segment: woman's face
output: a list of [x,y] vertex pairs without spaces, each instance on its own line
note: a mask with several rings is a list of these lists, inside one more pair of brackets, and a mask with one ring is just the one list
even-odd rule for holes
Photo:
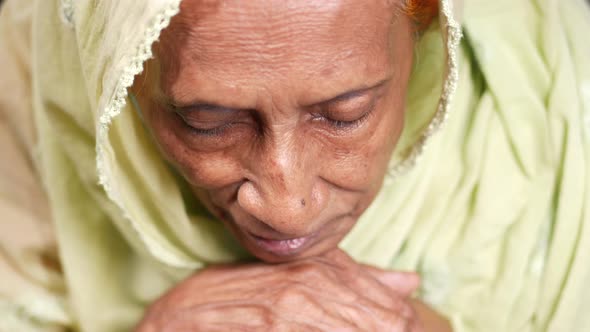
[[267,262],[279,262],[322,253],[336,247],[377,194],[387,169],[388,161],[402,129],[406,88],[412,63],[413,33],[410,22],[396,8],[396,1],[376,0],[247,0],[184,0],[178,15],[164,32],[156,49],[157,58],[150,62],[144,76],[137,79],[134,87],[147,124],[166,159],[173,164],[191,185],[195,194],[234,234],[252,254]]

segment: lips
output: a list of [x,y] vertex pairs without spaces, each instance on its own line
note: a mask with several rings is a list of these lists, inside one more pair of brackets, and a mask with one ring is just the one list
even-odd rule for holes
[[261,249],[267,252],[277,256],[291,256],[296,254],[300,252],[311,243],[311,236],[302,237],[298,238],[286,239],[281,240],[269,239],[257,236],[253,234],[249,234],[255,244]]
[[227,209],[222,208],[222,206],[213,204],[215,214],[230,230],[234,235],[249,252],[261,260],[268,262],[277,263],[284,262],[299,258],[320,254],[331,247],[336,247],[341,237],[336,236],[342,233],[335,227],[331,228],[332,232],[327,236],[323,230],[336,222],[349,215],[348,213],[339,215],[322,223],[322,227],[302,237],[291,237],[272,228],[264,223],[251,218],[240,210],[236,214],[244,219],[237,218]]

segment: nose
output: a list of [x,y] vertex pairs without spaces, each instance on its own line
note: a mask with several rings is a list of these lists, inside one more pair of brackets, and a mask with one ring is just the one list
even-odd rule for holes
[[276,143],[260,150],[255,154],[251,154],[250,169],[252,177],[243,183],[238,190],[237,201],[240,207],[248,214],[271,228],[278,233],[292,237],[298,237],[308,235],[317,228],[321,212],[326,208],[329,196],[329,190],[318,174],[319,164],[311,149],[306,149],[300,144],[294,144],[285,140],[281,143]]

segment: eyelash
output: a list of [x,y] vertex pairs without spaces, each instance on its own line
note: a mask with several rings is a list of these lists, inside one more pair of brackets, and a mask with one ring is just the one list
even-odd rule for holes
[[371,109],[363,114],[360,118],[350,121],[335,120],[324,116],[318,116],[314,117],[315,120],[324,121],[333,127],[338,130],[350,130],[355,129],[359,127],[368,119],[371,114],[373,110]]
[[196,135],[208,137],[215,137],[223,135],[225,131],[231,128],[234,124],[232,123],[225,124],[225,125],[209,129],[204,129],[196,128],[183,121],[183,122],[187,128],[191,131],[191,133]]

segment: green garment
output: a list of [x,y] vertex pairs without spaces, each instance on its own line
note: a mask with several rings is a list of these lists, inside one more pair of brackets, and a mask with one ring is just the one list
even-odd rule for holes
[[[441,16],[421,38],[416,49],[416,63],[410,86],[405,130],[391,163],[392,172],[375,201],[340,246],[360,261],[383,267],[417,271],[424,277],[420,297],[450,318],[456,332],[497,331],[590,331],[590,315],[585,313],[585,302],[590,301],[590,180],[590,10],[584,0],[464,0],[463,6],[448,0],[441,0]],[[33,147],[22,146],[35,164],[46,191],[62,267],[65,290],[52,288],[37,299],[42,306],[6,298],[0,305],[0,331],[26,330],[41,331],[67,326],[87,332],[130,331],[147,304],[194,271],[208,264],[240,260],[247,256],[228,232],[187,193],[186,184],[165,164],[145,130],[126,90],[151,55],[151,46],[177,11],[180,0],[143,0],[141,6],[131,0],[7,0],[0,19],[0,59],[13,59],[5,66],[29,66],[13,75],[27,82],[32,101],[19,106],[32,115],[36,140]],[[10,55],[24,38],[30,60],[23,64]],[[0,109],[2,116],[18,127],[15,113]],[[22,32],[9,22],[29,22],[30,32]],[[0,107],[6,107],[6,95],[8,91],[0,91]],[[4,220],[0,204],[1,228],[19,220]],[[18,251],[3,248],[10,256],[20,258]],[[9,315],[30,319],[28,323],[11,318],[9,327]],[[47,299],[63,297],[64,304]],[[10,192],[1,187],[0,196]]]

